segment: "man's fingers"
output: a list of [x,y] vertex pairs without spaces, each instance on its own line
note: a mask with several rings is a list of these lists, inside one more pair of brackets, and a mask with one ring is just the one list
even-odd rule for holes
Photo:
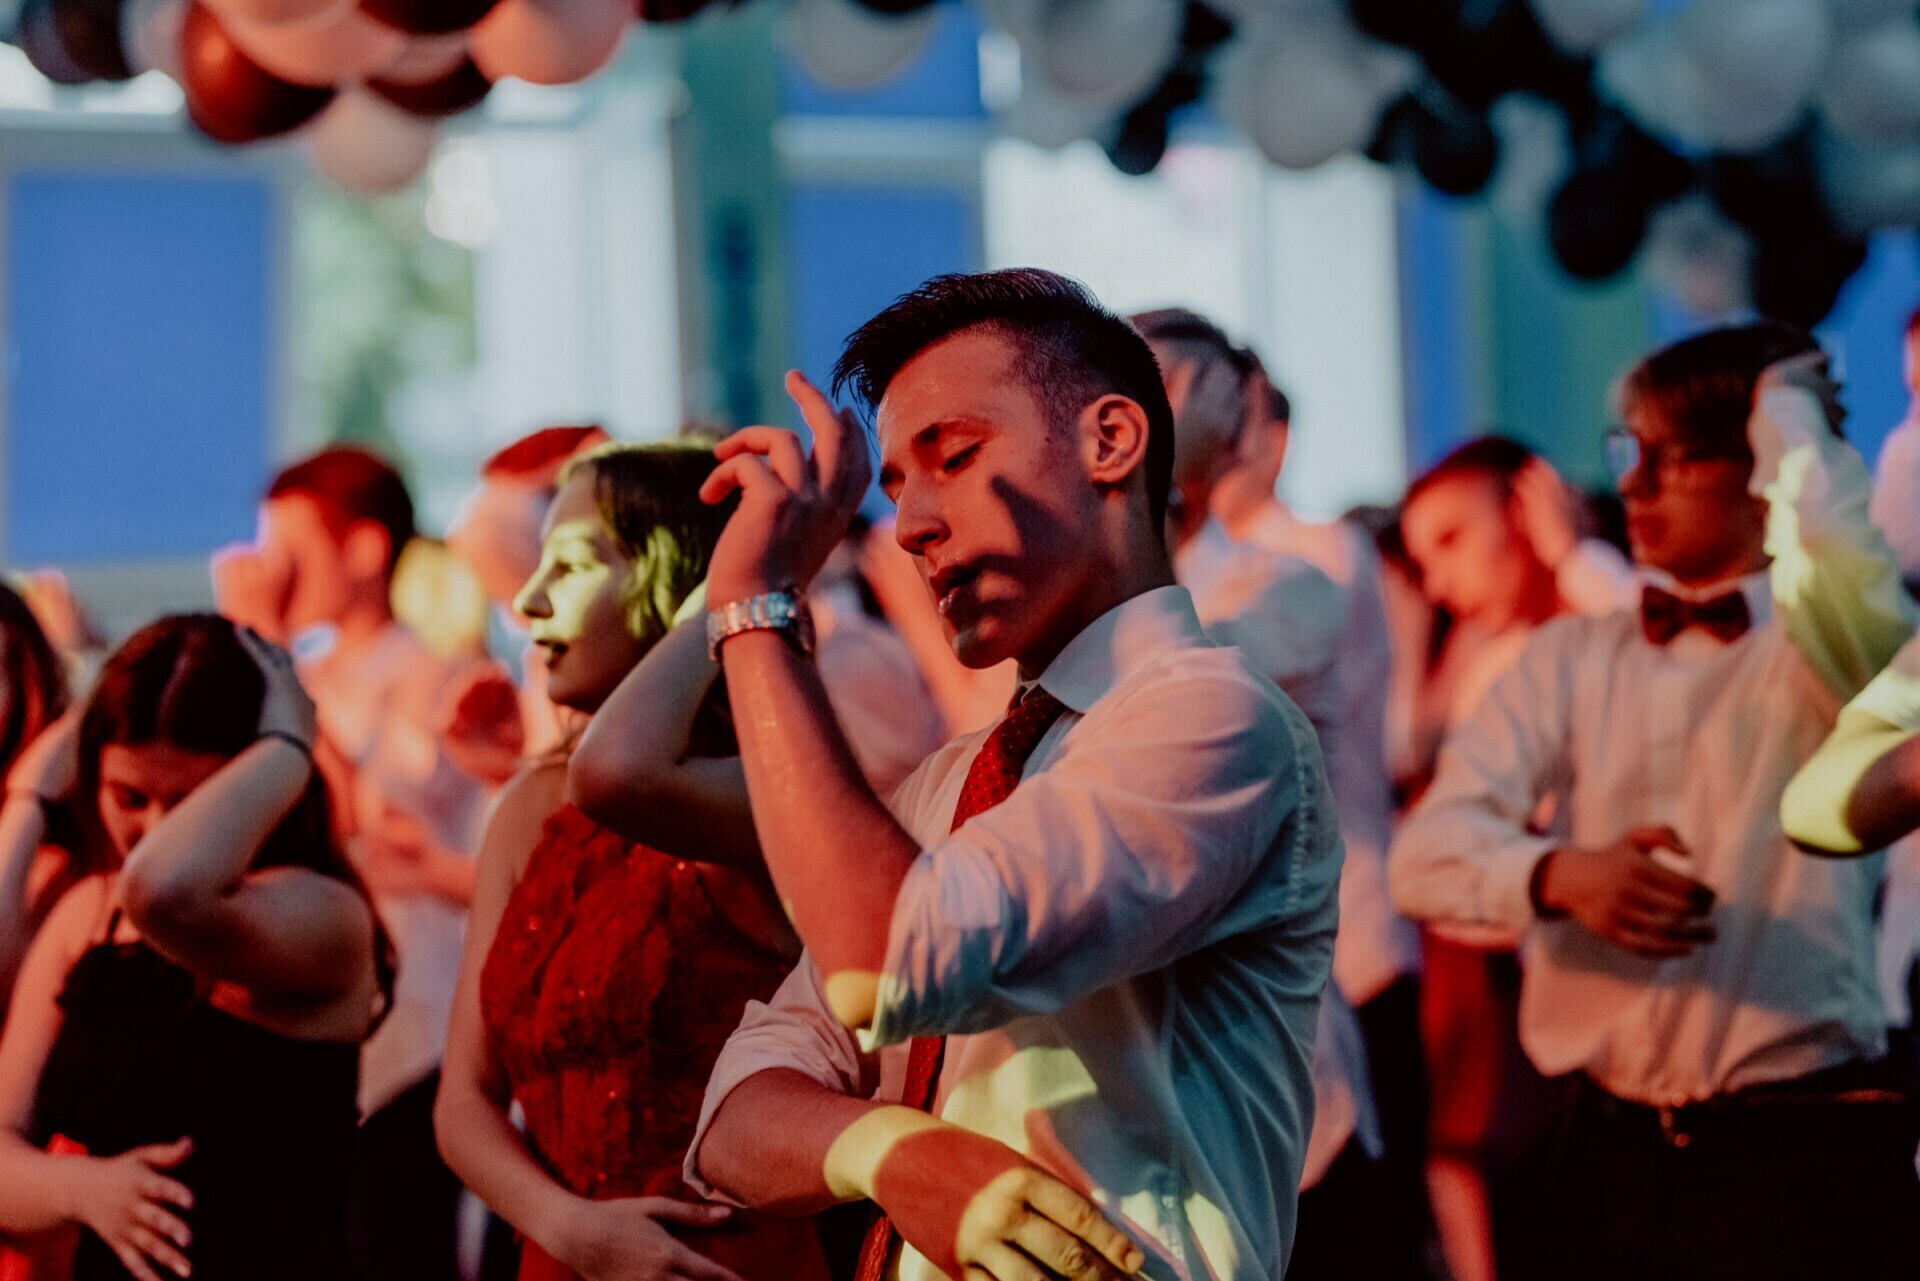
[[1026,1195],[1029,1205],[1071,1235],[1086,1243],[1125,1274],[1132,1274],[1146,1262],[1143,1251],[1107,1219],[1087,1200],[1068,1186],[1050,1178],[1035,1180]]
[[156,1204],[149,1203],[137,1208],[135,1218],[140,1224],[183,1249],[191,1245],[191,1233],[185,1222]]
[[1068,1281],[1117,1281],[1125,1275],[1089,1243],[1070,1233],[1047,1217],[1036,1214],[1019,1223],[1010,1234],[1012,1243],[1029,1256]]
[[1006,1243],[995,1241],[980,1248],[978,1263],[969,1266],[980,1268],[995,1281],[1055,1281],[1052,1277],[1030,1258]]
[[714,451],[716,458],[724,461],[747,453],[764,457],[769,468],[787,487],[796,491],[805,490],[809,481],[807,457],[795,433],[780,428],[761,426],[741,428],[719,442]]
[[190,1138],[182,1138],[170,1144],[156,1144],[143,1146],[132,1151],[132,1155],[149,1166],[158,1169],[167,1169],[178,1165],[191,1155],[192,1145]]
[[685,1201],[662,1197],[643,1198],[642,1205],[649,1216],[658,1221],[694,1228],[712,1228],[724,1223],[733,1213],[728,1206]]
[[171,1243],[152,1230],[136,1225],[131,1235],[135,1246],[143,1255],[179,1276],[187,1276],[191,1269],[185,1255]]
[[871,478],[871,461],[856,419],[850,412],[836,410],[824,394],[796,369],[787,375],[786,386],[813,435],[812,474],[816,484],[836,509],[850,509],[863,498]]
[[1677,833],[1670,827],[1662,825],[1637,828],[1629,832],[1626,837],[1627,842],[1645,853],[1660,847],[1669,848],[1682,855],[1691,855],[1691,850]]
[[128,1272],[139,1281],[162,1281],[159,1276],[138,1251],[130,1246],[116,1245],[113,1251]]
[[752,454],[740,454],[719,464],[703,483],[699,492],[700,500],[710,505],[718,504],[736,492],[744,494],[754,488],[780,485],[779,481],[761,458]]

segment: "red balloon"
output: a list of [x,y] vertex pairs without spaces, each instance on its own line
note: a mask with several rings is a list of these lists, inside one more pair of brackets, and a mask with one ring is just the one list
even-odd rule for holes
[[249,58],[230,37],[216,16],[198,0],[188,7],[181,32],[181,80],[190,119],[203,134],[221,143],[243,143],[290,132],[315,117],[335,97],[335,89],[296,85],[270,74]]
[[470,58],[465,58],[452,72],[433,80],[413,84],[384,79],[369,80],[366,87],[397,107],[417,116],[440,117],[453,115],[477,105],[489,93],[493,82],[484,75]]
[[493,9],[498,0],[361,0],[362,11],[389,27],[412,34],[442,34],[466,29],[476,23]]

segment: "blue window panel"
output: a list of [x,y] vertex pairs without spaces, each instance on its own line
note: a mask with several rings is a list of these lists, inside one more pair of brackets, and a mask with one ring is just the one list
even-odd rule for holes
[[6,550],[14,564],[83,563],[196,555],[249,532],[267,465],[273,359],[273,193],[260,178],[20,174],[7,187],[6,327],[8,336]]
[[980,96],[978,54],[981,20],[972,4],[949,1],[940,5],[934,33],[914,64],[874,89],[851,91],[825,85],[812,76],[797,59],[789,55],[781,57],[781,106],[784,113],[823,116],[898,117],[978,120],[987,115]]

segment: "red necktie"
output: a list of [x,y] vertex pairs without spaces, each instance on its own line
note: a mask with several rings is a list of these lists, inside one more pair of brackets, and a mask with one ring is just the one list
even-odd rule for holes
[[1641,609],[1643,632],[1650,644],[1665,646],[1690,627],[1699,626],[1724,643],[1739,639],[1751,626],[1751,614],[1745,598],[1740,592],[1730,592],[1700,602],[1688,601],[1653,585],[1644,588]]
[[[1025,765],[1050,727],[1066,709],[1060,701],[1035,684],[993,730],[971,764],[952,818],[952,830],[1008,798],[1019,782]],[[944,1037],[913,1037],[902,1104],[923,1111],[930,1109],[944,1052]],[[864,1239],[855,1281],[880,1281],[891,1247],[893,1232],[885,1213],[877,1213]]]

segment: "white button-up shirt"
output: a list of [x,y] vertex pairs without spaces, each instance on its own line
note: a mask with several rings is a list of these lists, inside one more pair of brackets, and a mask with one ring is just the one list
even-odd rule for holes
[[[1147,1250],[1149,1278],[1279,1279],[1288,1253],[1312,1107],[1309,1067],[1318,1000],[1330,968],[1340,850],[1331,799],[1310,724],[1238,651],[1208,642],[1184,588],[1163,588],[1135,597],[1101,617],[1071,642],[1038,679],[1067,709],[1038,745],[1011,797],[949,834],[960,790],[987,730],[962,737],[934,754],[893,796],[893,811],[924,848],[897,897],[871,1043],[888,1048],[869,1054],[828,1012],[816,968],[805,960],[768,1005],[752,1005],[717,1063],[685,1170],[693,1188],[715,1195],[700,1179],[699,1151],[715,1109],[740,1082],[764,1069],[792,1068],[846,1095],[898,1099],[909,1037],[949,1036],[933,1111],[947,1121],[1002,1141],[1084,1189]],[[909,1247],[896,1268],[905,1281],[932,1281],[939,1273]]]
[[[1692,628],[1663,648],[1645,641],[1636,611],[1547,622],[1443,750],[1434,784],[1396,838],[1390,868],[1396,900],[1411,916],[1500,923],[1526,928],[1520,1038],[1537,1067],[1549,1075],[1581,1070],[1615,1095],[1654,1104],[1695,1100],[1884,1053],[1884,1021],[1875,982],[1872,903],[1882,858],[1841,861],[1806,856],[1785,840],[1777,810],[1786,783],[1829,733],[1842,701],[1862,687],[1913,631],[1913,615],[1884,539],[1867,518],[1868,473],[1858,456],[1827,430],[1818,405],[1802,391],[1768,391],[1754,417],[1755,487],[1769,499],[1769,571],[1694,596],[1737,587],[1747,596],[1755,627],[1730,645]],[[1714,890],[1717,939],[1676,960],[1642,959],[1570,920],[1536,921],[1528,886],[1537,861],[1559,841],[1530,833],[1527,820],[1545,795],[1563,795],[1572,846],[1602,847],[1637,826],[1670,825],[1693,851],[1695,876]]]

